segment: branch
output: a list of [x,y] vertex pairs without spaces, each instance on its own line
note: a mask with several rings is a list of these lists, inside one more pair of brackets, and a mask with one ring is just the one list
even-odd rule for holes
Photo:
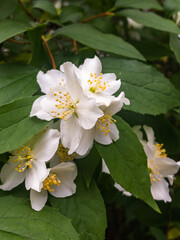
[[38,21],[38,19],[31,14],[31,13],[25,6],[21,1],[22,0],[18,0],[19,3],[22,7],[28,16],[34,21]]
[[29,42],[22,41],[18,41],[11,38],[9,38],[8,41],[12,43],[22,45],[29,44]]
[[51,60],[53,69],[57,69],[56,66],[54,59],[49,47],[47,42],[43,34],[41,37],[46,47]]
[[90,17],[83,20],[82,23],[85,23],[90,21],[96,18],[103,16],[112,16],[115,14],[111,12],[102,12],[104,13],[100,13],[96,15]]
[[76,40],[73,40],[73,43],[75,55],[79,54],[78,53],[77,47],[77,43]]

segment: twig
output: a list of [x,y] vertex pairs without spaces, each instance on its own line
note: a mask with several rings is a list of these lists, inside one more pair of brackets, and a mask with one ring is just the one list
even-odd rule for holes
[[22,0],[18,0],[19,3],[22,7],[28,16],[32,18],[33,21],[37,21],[39,20],[30,13],[30,12],[21,1]]
[[16,44],[22,45],[29,44],[29,42],[22,41],[18,41],[11,38],[9,38],[8,41],[13,43]]
[[85,23],[90,21],[96,18],[103,16],[112,16],[115,14],[111,12],[102,12],[104,13],[100,13],[96,15],[90,17],[83,20],[82,23]]
[[53,69],[57,69],[56,66],[54,59],[49,47],[47,42],[43,34],[41,37],[46,47],[51,60]]
[[79,54],[78,53],[77,44],[76,40],[73,40],[73,43],[75,55]]

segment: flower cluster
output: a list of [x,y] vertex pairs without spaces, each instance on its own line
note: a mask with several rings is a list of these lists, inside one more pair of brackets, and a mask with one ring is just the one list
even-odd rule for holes
[[[169,194],[169,185],[165,178],[167,178],[167,179],[171,185],[173,184],[174,176],[178,171],[180,166],[180,162],[176,162],[170,158],[167,157],[166,151],[163,147],[163,144],[160,144],[156,142],[155,141],[154,133],[152,128],[147,126],[143,126],[143,128],[146,134],[148,140],[144,140],[142,131],[140,130],[141,126],[135,126],[133,129],[134,131],[137,135],[143,147],[147,157],[147,165],[149,172],[151,184],[151,191],[152,195],[155,200],[162,200],[165,202],[170,202],[171,198]],[[128,192],[119,185],[120,184],[115,183],[115,187],[120,191],[122,191],[124,195],[129,196],[132,194]],[[106,173],[109,173],[109,171],[103,159],[102,171]]]
[[[6,190],[10,190],[20,184],[25,180],[25,188],[30,191],[30,198],[32,208],[38,211],[44,207],[48,197],[48,192],[52,195],[60,198],[69,196],[75,193],[76,187],[74,181],[77,175],[77,169],[76,165],[73,161],[74,158],[78,158],[86,155],[93,145],[94,140],[102,144],[107,145],[119,139],[119,132],[116,126],[116,121],[112,116],[120,111],[123,104],[130,105],[129,101],[125,96],[124,92],[120,92],[117,96],[112,95],[119,90],[121,84],[120,80],[116,80],[115,74],[111,73],[102,74],[102,66],[99,58],[95,56],[93,59],[86,59],[84,63],[78,68],[69,61],[60,66],[60,70],[51,70],[46,73],[40,71],[37,76],[37,81],[44,95],[36,99],[31,110],[30,117],[37,117],[43,120],[51,121],[47,128],[36,135],[22,146],[12,151],[8,161],[1,169],[0,178],[2,183],[0,189]],[[151,184],[151,192],[154,199],[157,200],[172,201],[169,192],[169,184],[165,179],[166,177],[171,185],[173,183],[174,175],[179,169],[180,163],[168,158],[165,150],[162,144],[155,143],[154,133],[151,127],[143,126],[148,140],[143,140],[143,134],[140,130],[140,126],[135,126],[133,129],[142,145],[147,156],[147,163]],[[116,182],[115,187],[129,197],[131,194],[124,189]],[[103,160],[103,172],[110,173],[104,161]]]
[[78,68],[70,62],[67,62],[60,66],[60,70],[51,70],[46,73],[40,72],[38,73],[37,80],[44,95],[40,97],[34,102],[30,115],[31,117],[36,116],[41,119],[49,121],[53,119],[60,119],[61,142],[64,147],[69,149],[69,155],[75,152],[80,155],[86,154],[92,146],[94,140],[102,144],[110,144],[113,140],[116,141],[119,137],[119,133],[112,115],[120,111],[124,103],[125,104],[131,104],[125,96],[124,92],[122,92],[116,97],[112,95],[119,90],[121,84],[120,80],[116,80],[116,76],[112,73],[102,74],[102,66],[99,59],[96,55],[93,59],[86,59],[83,65]]
[[78,68],[69,61],[61,65],[60,70],[51,70],[46,73],[40,71],[37,76],[37,81],[44,95],[35,100],[29,117],[35,116],[43,120],[49,121],[55,119],[60,120],[50,124],[47,128],[35,136],[29,141],[19,148],[12,151],[8,161],[1,169],[0,178],[2,183],[0,189],[6,190],[10,190],[20,184],[25,180],[25,188],[30,191],[30,198],[32,208],[38,211],[44,207],[48,197],[48,192],[55,197],[66,197],[72,195],[77,190],[74,181],[77,175],[77,169],[75,163],[71,160],[79,155],[83,156],[88,152],[93,145],[94,140],[102,144],[109,144],[115,141],[119,138],[119,132],[115,124],[116,120],[112,116],[120,110],[124,104],[130,104],[123,91],[116,97],[112,95],[119,90],[121,84],[120,80],[116,80],[116,77],[114,73],[102,74],[102,67],[99,58],[95,56],[93,59],[86,59],[83,65]]
[[22,146],[17,149],[12,151],[7,163],[5,163],[1,170],[0,177],[3,185],[0,185],[0,189],[5,190],[10,190],[22,183],[25,179],[25,188],[30,191],[30,197],[32,208],[38,211],[42,209],[45,204],[47,200],[47,191],[54,196],[59,197],[66,197],[72,195],[76,190],[76,186],[73,182],[77,175],[77,171],[75,163],[71,162],[61,162],[59,161],[57,165],[51,168],[47,168],[47,164],[52,161],[53,163],[55,159],[54,154],[58,152],[58,150],[60,135],[59,131],[55,129],[51,129],[47,128],[38,134],[34,136],[31,140],[27,142]]

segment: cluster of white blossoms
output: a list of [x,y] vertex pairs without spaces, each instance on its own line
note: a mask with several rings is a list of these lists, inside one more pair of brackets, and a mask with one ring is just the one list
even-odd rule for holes
[[[25,143],[24,145],[13,151],[12,151],[8,161],[4,165],[1,170],[0,176],[2,185],[0,185],[0,189],[7,191],[12,189],[20,184],[25,180],[25,188],[30,191],[30,196],[31,204],[32,208],[38,211],[43,208],[47,200],[48,196],[48,192],[56,197],[66,197],[72,195],[76,190],[76,185],[74,184],[74,180],[77,175],[77,169],[75,163],[66,161],[65,160],[62,155],[61,160],[63,161],[57,160],[58,155],[61,156],[61,149],[59,149],[60,132],[55,129],[51,129],[47,128],[38,134],[34,136],[31,140]],[[52,167],[51,165],[55,161],[57,162],[56,166]],[[47,168],[47,164],[49,164],[51,168]]]
[[[44,95],[36,99],[31,109],[30,118],[35,116],[40,119],[50,121],[54,119],[47,127],[22,146],[12,151],[8,161],[4,165],[1,170],[0,177],[2,183],[0,189],[5,190],[10,190],[22,183],[25,179],[25,188],[30,191],[30,198],[32,208],[38,211],[44,207],[48,197],[48,192],[52,195],[60,198],[70,196],[76,192],[76,185],[74,181],[77,175],[77,169],[76,165],[73,161],[74,157],[81,157],[88,153],[93,145],[94,140],[102,144],[107,145],[119,139],[119,132],[116,126],[116,121],[112,116],[120,111],[124,103],[129,106],[130,102],[122,91],[116,98],[113,94],[119,90],[121,83],[113,73],[102,74],[102,64],[97,56],[85,60],[84,64],[78,68],[69,61],[60,66],[60,70],[51,70],[46,73],[40,71],[37,76],[37,81]],[[144,130],[147,136],[147,141],[143,139],[143,135],[139,126],[133,128],[142,145],[147,156],[147,164],[150,176],[152,197],[156,200],[172,201],[169,193],[168,182],[164,179],[167,178],[172,185],[174,176],[179,169],[180,163],[168,158],[162,144],[159,144],[155,142],[153,129],[144,125]],[[121,191],[126,195],[130,196],[131,194],[123,189],[119,184],[115,183],[115,187]],[[109,174],[109,171],[103,160],[103,171]]]
[[55,123],[50,123],[48,127],[22,146],[12,151],[8,161],[4,165],[1,170],[0,177],[2,183],[0,189],[6,190],[10,190],[22,183],[25,179],[25,188],[30,191],[30,198],[32,208],[38,211],[44,207],[48,197],[48,192],[56,197],[66,197],[72,195],[77,190],[74,181],[77,175],[77,169],[75,163],[72,161],[75,155],[85,155],[91,149],[94,140],[102,144],[109,144],[115,141],[119,138],[119,132],[112,116],[121,110],[123,104],[130,104],[123,91],[116,97],[112,95],[119,90],[121,84],[120,80],[116,80],[116,77],[114,73],[101,74],[102,68],[99,58],[95,56],[93,59],[86,59],[83,65],[78,68],[69,61],[60,66],[60,70],[51,70],[46,73],[40,71],[37,76],[37,81],[44,95],[36,99],[31,110],[30,117],[36,116],[40,119],[49,121],[55,119]]
[[[168,180],[171,185],[173,184],[174,176],[178,171],[180,166],[180,162],[177,162],[167,157],[166,151],[167,150],[163,149],[163,144],[160,144],[156,142],[155,141],[154,133],[152,128],[145,125],[143,127],[147,137],[147,141],[143,139],[143,134],[140,126],[137,126],[133,127],[134,132],[136,133],[142,145],[147,157],[147,165],[149,172],[151,184],[151,191],[152,195],[155,200],[162,200],[165,202],[170,202],[171,198],[169,194],[169,187]],[[123,194],[127,196],[131,196],[131,193],[128,192],[119,185],[120,184],[115,183],[115,185],[114,185],[118,190],[123,192]],[[103,172],[108,173],[109,173],[109,171],[103,159],[102,170]],[[166,177],[168,181],[165,180]]]
[[102,144],[109,144],[115,141],[119,138],[119,133],[112,115],[120,111],[124,103],[125,104],[131,104],[125,96],[124,92],[122,92],[116,97],[112,95],[119,90],[121,84],[120,80],[116,80],[116,75],[112,73],[102,74],[102,66],[99,59],[96,55],[93,59],[87,58],[82,65],[78,68],[70,62],[67,62],[60,66],[60,70],[51,70],[44,74],[44,73],[40,71],[37,76],[37,80],[42,92],[45,94],[37,99],[34,103],[30,115],[31,117],[36,116],[41,119],[49,121],[53,119],[60,119],[61,142],[64,147],[69,149],[69,155],[75,152],[80,155],[85,155],[92,146],[94,140]]

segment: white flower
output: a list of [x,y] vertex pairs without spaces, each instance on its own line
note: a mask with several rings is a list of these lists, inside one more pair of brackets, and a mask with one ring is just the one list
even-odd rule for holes
[[170,182],[172,185],[173,181],[173,176],[179,169],[179,163],[176,162],[170,158],[168,158],[165,149],[162,148],[164,144],[158,144],[155,140],[154,133],[152,128],[147,126],[143,126],[144,129],[147,136],[147,141],[142,138],[142,132],[139,131],[140,127],[136,126],[134,129],[137,134],[139,139],[143,146],[145,152],[147,156],[148,168],[150,173],[151,187],[151,191],[152,195],[155,200],[163,200],[166,202],[170,202],[171,198],[169,194],[168,182],[164,179],[166,178],[170,179]]
[[55,153],[58,147],[60,135],[59,131],[54,129],[48,129],[36,135],[29,141],[24,145],[13,151],[7,163],[5,163],[1,170],[0,176],[1,182],[2,180],[2,185],[0,185],[0,189],[6,190],[10,190],[20,184],[25,180],[25,186],[28,191],[31,188],[37,191],[41,190],[43,181],[47,176],[49,171],[47,170],[45,162],[49,161]]
[[180,26],[180,11],[177,12],[177,13],[173,15],[173,19],[175,20],[177,25]]
[[95,99],[98,105],[99,106],[103,105],[108,106],[110,104],[112,97],[111,95],[115,93],[120,87],[121,83],[120,80],[116,80],[116,76],[114,73],[110,73],[102,74],[102,66],[100,61],[98,57],[96,56],[93,58],[87,58],[84,62],[79,68],[75,68],[75,70],[77,77],[81,83],[81,85],[85,94],[90,98],[91,98]]
[[128,99],[125,96],[124,92],[121,92],[119,96],[117,98],[113,97],[109,106],[108,107],[104,106],[101,107],[102,110],[104,114],[103,116],[99,118],[94,128],[93,128],[89,130],[82,130],[83,132],[81,140],[76,150],[76,153],[80,155],[84,155],[93,145],[93,141],[95,140],[95,141],[105,145],[107,145],[119,139],[119,132],[116,126],[116,120],[111,117],[122,109],[123,104],[129,105],[130,103]]
[[[177,13],[173,15],[173,19],[175,20],[178,27],[180,27],[180,11],[177,12]],[[180,34],[178,34],[177,37],[180,38]]]
[[77,174],[77,169],[75,163],[71,162],[64,162],[50,169],[49,170],[49,174],[47,178],[43,181],[43,186],[41,190],[41,192],[33,191],[35,190],[31,189],[30,194],[31,205],[34,210],[39,211],[43,208],[47,200],[48,196],[48,192],[55,197],[59,198],[63,198],[69,196],[70,196],[75,193],[76,189],[76,184],[75,186],[74,179],[76,178]]
[[37,80],[41,88],[41,91],[47,95],[39,97],[33,104],[30,116],[36,116],[41,119],[49,121],[54,118],[58,118],[65,121],[71,118],[71,117],[75,117],[79,125],[86,129],[89,129],[93,127],[98,118],[102,116],[102,112],[96,105],[95,101],[88,99],[83,93],[82,89],[78,80],[74,72],[74,66],[71,62],[67,62],[60,66],[64,73],[58,70],[51,70],[44,74],[41,71],[38,73]]
[[138,23],[132,19],[131,18],[127,18],[128,26],[130,28],[138,29],[142,29],[143,27],[143,25]]
[[56,70],[51,70],[44,74],[40,71],[37,77],[41,89],[46,95],[39,97],[34,103],[31,111],[30,116],[36,116],[41,119],[48,120],[48,121],[54,118],[58,118],[61,119],[60,127],[61,133],[61,139],[64,146],[70,149],[73,153],[79,144],[79,140],[82,136],[82,132],[76,130],[81,128],[79,126],[85,129],[91,129],[95,124],[98,118],[102,116],[103,112],[99,109],[94,99],[90,99],[84,95],[79,80],[78,80],[74,71],[75,67],[71,62],[67,62],[60,66],[63,72]]
[[[151,185],[151,191],[152,195],[155,200],[162,200],[165,202],[170,202],[171,198],[169,194],[168,182],[164,179],[166,178],[168,179],[170,184],[172,185],[173,183],[174,176],[178,171],[180,166],[180,162],[176,162],[170,158],[168,158],[165,149],[162,148],[164,144],[159,144],[155,142],[155,140],[154,133],[152,128],[147,126],[143,126],[144,129],[147,136],[147,141],[143,139],[143,134],[140,130],[141,126],[137,126],[133,127],[134,132],[136,133],[142,145],[147,156],[147,163],[150,177]],[[119,184],[115,183],[115,187],[124,193],[125,195],[130,196],[131,194],[121,187]],[[107,166],[106,168],[103,168],[106,170]]]

